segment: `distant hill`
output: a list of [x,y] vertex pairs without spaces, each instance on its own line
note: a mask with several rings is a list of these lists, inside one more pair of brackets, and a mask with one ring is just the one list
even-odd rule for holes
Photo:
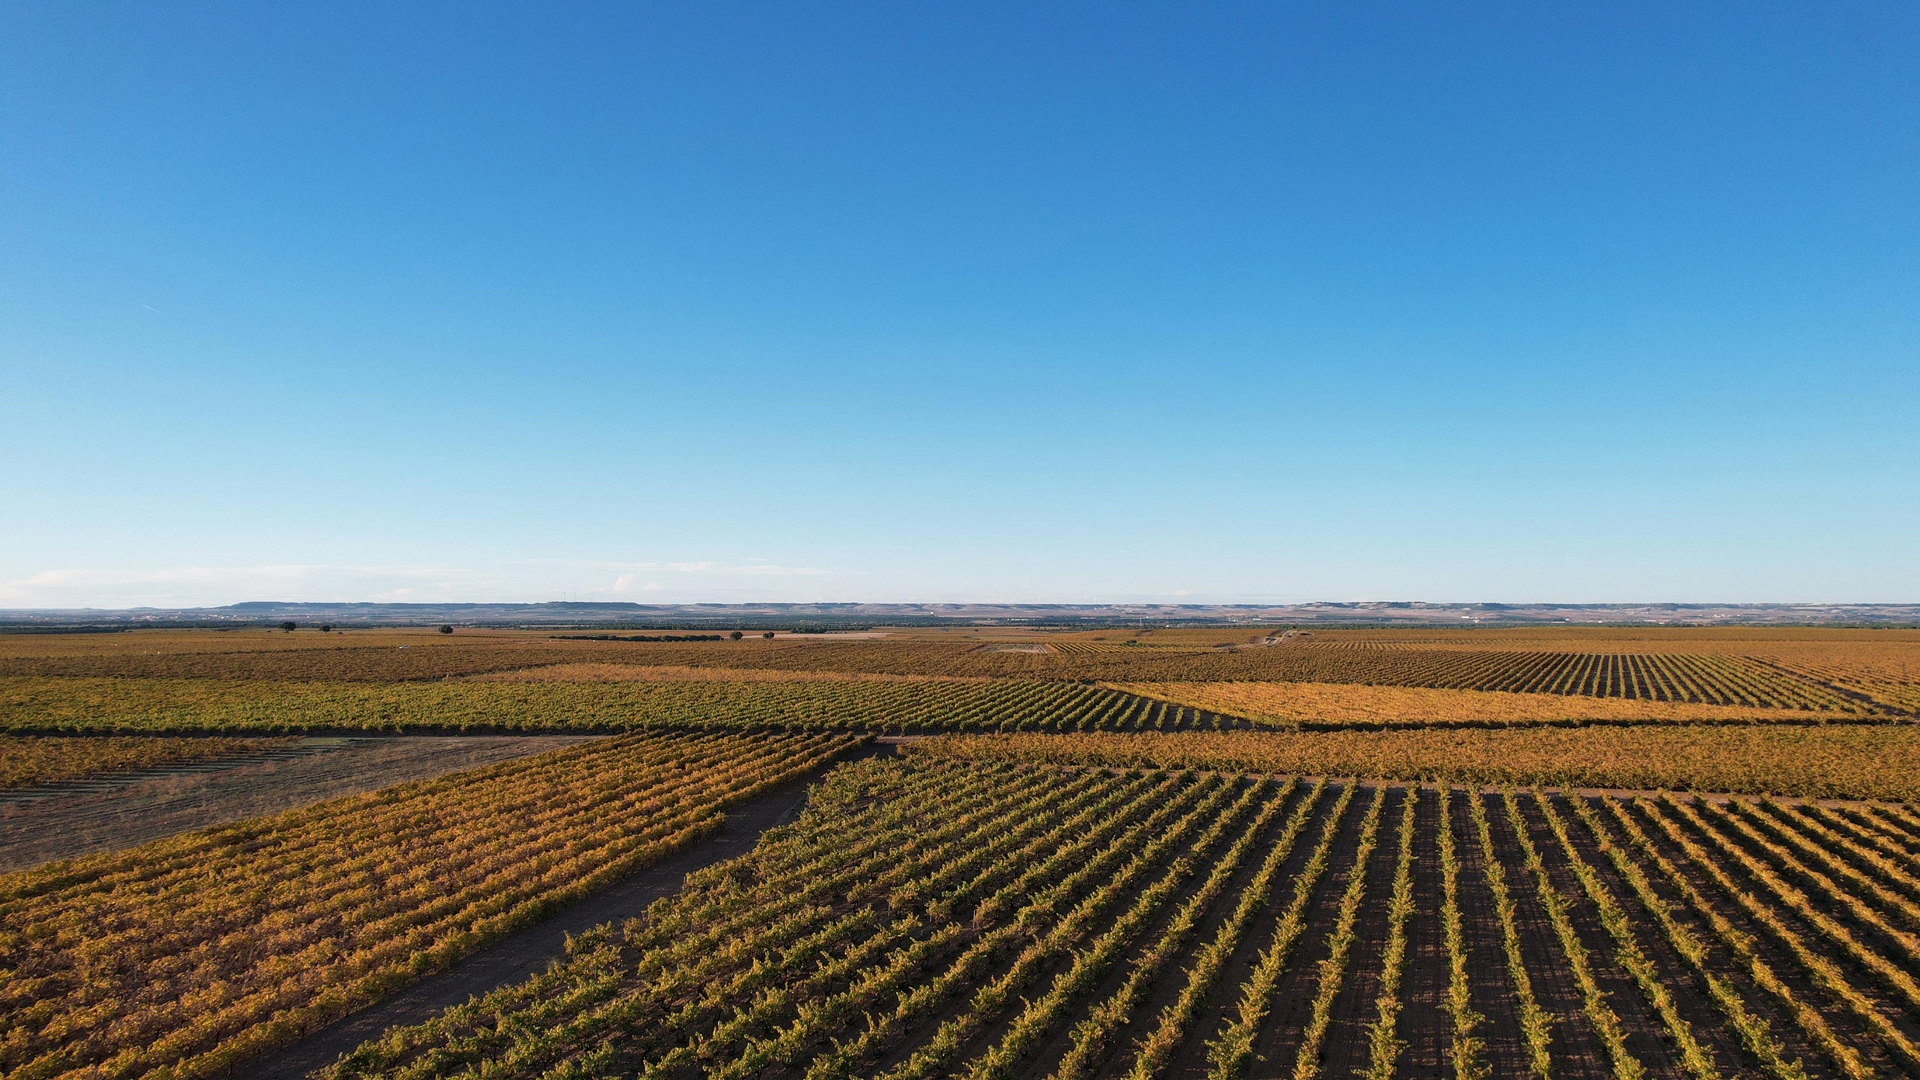
[[724,628],[845,629],[883,626],[998,625],[1071,626],[1204,624],[1426,626],[1585,624],[1758,625],[1920,625],[1920,604],[1434,604],[1418,602],[1322,602],[1292,605],[1151,605],[782,603],[663,605],[571,602],[501,604],[290,603],[261,601],[207,608],[157,609],[0,609],[0,630],[112,629],[163,626],[238,627],[294,621],[303,625],[326,622],[342,627],[456,625],[486,627],[646,629]]

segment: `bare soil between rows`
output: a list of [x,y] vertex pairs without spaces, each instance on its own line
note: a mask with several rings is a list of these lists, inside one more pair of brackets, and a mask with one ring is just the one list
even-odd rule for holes
[[525,928],[370,1007],[350,1015],[264,1057],[243,1064],[235,1074],[274,1080],[293,1080],[307,1076],[393,1026],[418,1024],[451,1007],[500,987],[523,981],[565,955],[566,938],[600,925],[640,915],[653,901],[679,891],[689,873],[751,852],[766,830],[795,820],[805,805],[810,787],[836,766],[865,757],[893,755],[895,741],[877,741],[728,809],[722,829],[594,895],[562,908],[543,922]]

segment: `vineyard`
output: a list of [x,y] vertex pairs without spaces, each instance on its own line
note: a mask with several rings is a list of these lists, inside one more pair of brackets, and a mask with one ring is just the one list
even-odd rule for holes
[[1294,681],[1411,686],[1790,709],[1854,711],[1856,702],[1837,692],[1744,658],[1700,655],[1412,650],[1393,652],[1356,652],[1329,650],[1299,650],[1300,668],[1314,670],[1321,677]]
[[279,744],[275,740],[213,737],[186,739],[139,737],[72,738],[13,738],[0,735],[0,790],[59,782],[115,773],[212,760],[271,748]]
[[1920,800],[1920,726],[1827,726],[1708,727],[1659,725],[1369,731],[1141,733],[954,735],[917,743],[911,753],[963,759],[1095,765],[1118,768],[1171,768],[1314,775],[1343,775],[1426,781],[1444,777],[1477,784],[1686,790],[1842,798]]
[[0,677],[188,679],[375,684],[430,681],[568,665],[686,668],[826,674],[1117,683],[1250,682],[1391,686],[1533,694],[1828,714],[1889,713],[1911,716],[1920,705],[1920,635],[1889,630],[1864,637],[1844,631],[1756,632],[1677,631],[1665,639],[1643,629],[1632,636],[1570,629],[1556,634],[1453,636],[1435,632],[1354,632],[1243,641],[1229,648],[1143,634],[1137,644],[1071,634],[1044,641],[997,643],[937,635],[855,640],[781,638],[769,641],[655,642],[584,640],[495,633],[436,642],[423,635],[258,635],[227,640],[175,633],[111,635],[111,642],[0,641]]
[[319,802],[446,775],[580,744],[594,736],[540,735],[522,736],[443,736],[286,739],[266,751],[225,759],[166,765],[135,773],[97,774],[83,781],[0,793],[0,873],[29,868],[44,862],[125,848],[181,833],[284,812]]
[[1920,952],[1920,815],[1896,804],[1813,805],[1663,796],[1592,796],[1149,771],[1129,773],[912,758],[842,767],[820,788],[799,823],[770,833],[749,856],[702,872],[638,919],[576,939],[563,964],[363,1046],[327,1072],[328,1077],[833,1077],[1350,1076],[1870,1077],[1920,1070],[1920,989],[1911,973]]
[[630,736],[317,805],[291,812],[0,877],[0,1070],[19,1078],[73,1075],[219,1076],[236,1060],[297,1036],[479,947],[570,898],[579,896],[717,828],[726,805],[814,767],[857,744],[851,736]]
[[1,823],[0,916],[0,1077],[234,1077],[294,1054],[332,1078],[628,1078],[1267,1078],[1846,1078],[1920,1076],[1920,633],[1655,628],[1504,631],[1212,629],[946,632],[697,640],[666,634],[146,632],[0,638],[0,787],[11,785]]
[[468,681],[378,684],[336,683],[257,683],[214,680],[0,678],[0,730],[17,732],[590,731],[612,732],[653,728],[763,730],[769,727],[895,733],[951,731],[1162,731],[1248,727],[1249,722],[1090,685],[1011,680],[872,680]]
[[1806,713],[1747,707],[1493,691],[1299,682],[1105,683],[1120,691],[1248,719],[1269,727],[1409,727],[1458,724],[1526,725],[1559,723],[1678,724],[1800,722],[1842,718],[1834,714]]

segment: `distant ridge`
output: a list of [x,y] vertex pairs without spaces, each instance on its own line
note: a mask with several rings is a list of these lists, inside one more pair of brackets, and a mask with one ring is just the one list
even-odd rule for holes
[[558,602],[531,604],[304,603],[257,601],[219,607],[164,609],[0,609],[0,630],[116,629],[171,626],[239,627],[294,622],[304,625],[325,622],[342,627],[457,625],[480,627],[647,629],[729,628],[756,629],[849,629],[882,626],[997,625],[1066,626],[1218,625],[1222,624],[1439,627],[1572,624],[1641,625],[1799,625],[1920,626],[1920,604],[1440,604],[1417,602],[1321,602],[1291,605],[1151,604],[950,604],[790,603],[655,605],[609,602]]

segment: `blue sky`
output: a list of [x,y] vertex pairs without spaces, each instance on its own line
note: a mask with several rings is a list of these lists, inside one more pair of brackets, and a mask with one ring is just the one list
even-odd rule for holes
[[1920,7],[1891,3],[1815,5],[997,5],[7,4],[0,13],[0,607],[220,603],[247,599],[1017,600],[1920,601]]

